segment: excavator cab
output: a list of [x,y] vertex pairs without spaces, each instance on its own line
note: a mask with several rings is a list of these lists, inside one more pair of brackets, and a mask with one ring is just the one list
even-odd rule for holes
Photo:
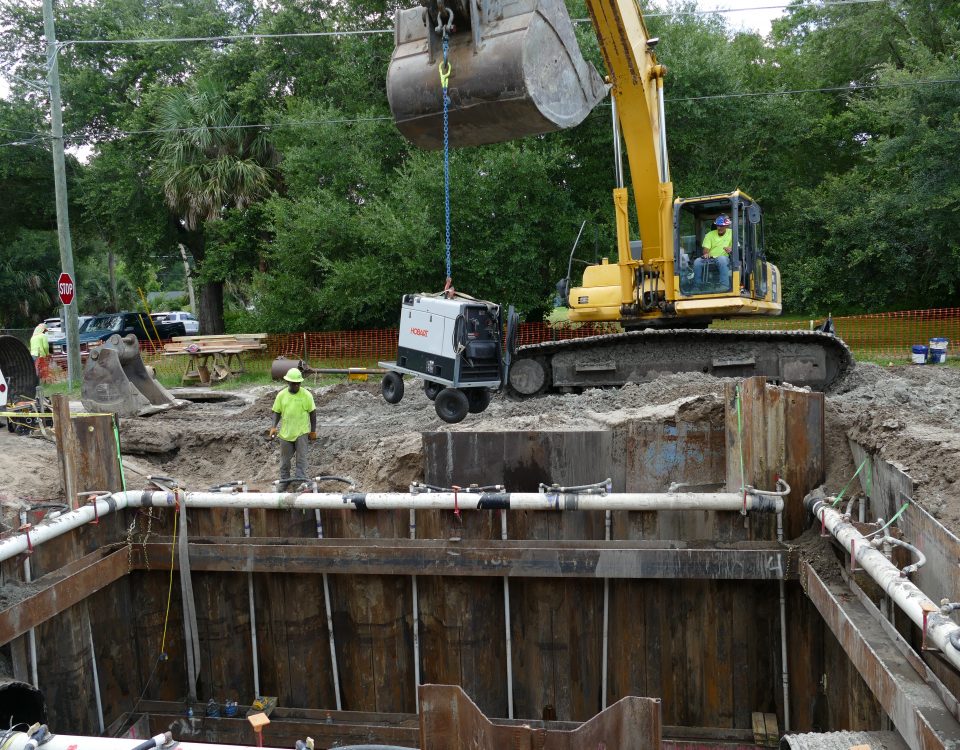
[[[776,268],[766,262],[762,210],[754,200],[740,190],[733,193],[686,199],[676,199],[674,207],[674,265],[679,284],[680,298],[736,295],[779,303],[779,291],[773,296],[777,273]],[[732,248],[728,257],[703,257],[703,242],[706,235],[715,228],[716,219],[723,214],[731,219]]]
[[397,128],[414,144],[429,151],[443,147],[443,97],[440,74],[445,39],[449,48],[449,141],[451,147],[482,145],[568,128],[579,124],[608,91],[595,67],[583,59],[564,0],[442,0],[421,0],[423,6],[398,11],[395,21],[395,45],[387,75],[387,96]]

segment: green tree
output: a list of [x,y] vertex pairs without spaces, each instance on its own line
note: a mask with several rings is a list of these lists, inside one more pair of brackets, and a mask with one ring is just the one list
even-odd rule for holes
[[201,285],[198,316],[203,333],[224,333],[224,310],[223,287],[227,272],[223,261],[208,269],[206,265],[208,225],[222,218],[225,211],[231,208],[241,211],[267,194],[271,188],[277,156],[265,132],[258,128],[247,128],[232,110],[220,85],[209,79],[202,79],[189,85],[161,92],[157,111],[157,157],[153,167],[154,176],[162,188],[178,238],[189,250],[197,264]]

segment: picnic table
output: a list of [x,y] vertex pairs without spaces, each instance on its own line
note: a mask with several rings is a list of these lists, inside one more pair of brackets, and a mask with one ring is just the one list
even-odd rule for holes
[[171,342],[164,345],[163,356],[188,356],[181,382],[185,385],[198,382],[203,385],[208,385],[225,380],[231,376],[245,371],[243,357],[245,353],[264,350],[267,346],[262,341],[268,334],[237,334],[233,335],[189,336],[174,337]]

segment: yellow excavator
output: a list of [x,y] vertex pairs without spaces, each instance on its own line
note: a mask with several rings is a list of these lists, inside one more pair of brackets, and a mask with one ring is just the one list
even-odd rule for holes
[[[521,347],[513,356],[508,386],[519,397],[643,381],[663,372],[703,372],[723,376],[765,375],[774,381],[825,389],[852,365],[850,350],[830,331],[747,331],[709,330],[710,321],[719,318],[780,315],[783,302],[779,270],[765,259],[762,208],[741,190],[693,198],[674,198],[668,160],[663,91],[666,70],[653,53],[659,40],[650,36],[636,0],[586,0],[587,10],[608,72],[605,80],[583,57],[563,0],[422,0],[423,6],[399,11],[395,20],[395,46],[387,75],[387,95],[397,128],[414,144],[428,150],[443,147],[444,117],[439,68],[449,73],[448,130],[450,147],[488,144],[577,126],[609,92],[612,101],[616,184],[613,195],[617,239],[616,260],[586,266],[580,286],[571,286],[570,275],[558,284],[572,321],[620,323],[625,332]],[[626,147],[639,237],[631,239],[629,192],[623,181],[622,145]]]

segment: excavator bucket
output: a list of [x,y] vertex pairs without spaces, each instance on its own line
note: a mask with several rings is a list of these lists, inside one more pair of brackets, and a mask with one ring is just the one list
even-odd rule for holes
[[102,346],[91,351],[84,366],[81,399],[85,409],[94,412],[110,412],[126,417],[135,416],[152,407],[162,407],[174,405],[177,400],[148,371],[141,358],[138,339],[132,334],[123,337],[114,333]]
[[412,143],[426,150],[440,149],[443,144],[443,100],[439,68],[443,59],[441,26],[453,22],[449,35],[449,139],[451,148],[500,142],[577,126],[606,94],[606,87],[594,66],[583,58],[563,0],[450,0],[438,8],[438,0],[423,0],[428,6],[398,11],[395,23],[395,45],[387,75],[387,95],[396,126]]

